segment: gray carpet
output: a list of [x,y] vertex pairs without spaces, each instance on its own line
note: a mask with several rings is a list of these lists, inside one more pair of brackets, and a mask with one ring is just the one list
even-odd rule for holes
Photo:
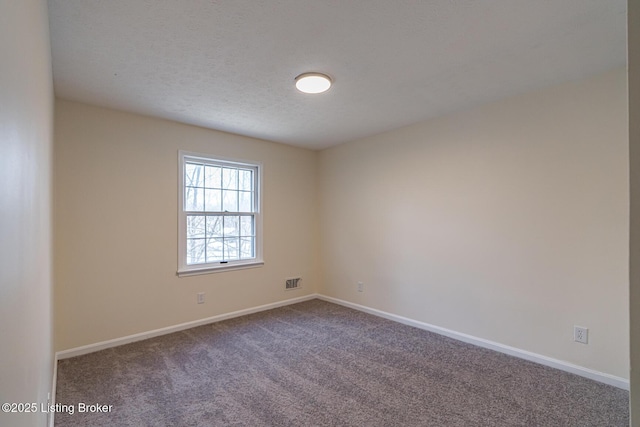
[[[302,303],[196,328],[61,361],[58,366],[57,403],[75,406],[74,414],[56,413],[56,426],[447,426],[628,426],[628,392],[583,378],[319,300]],[[114,405],[109,413],[78,413],[79,402]]]

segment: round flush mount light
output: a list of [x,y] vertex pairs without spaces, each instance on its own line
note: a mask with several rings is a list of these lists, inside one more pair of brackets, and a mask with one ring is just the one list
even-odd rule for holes
[[330,77],[324,74],[312,72],[308,73],[304,73],[296,77],[295,80],[296,88],[300,91],[304,93],[312,94],[316,94],[321,93],[327,91],[331,87],[332,81]]

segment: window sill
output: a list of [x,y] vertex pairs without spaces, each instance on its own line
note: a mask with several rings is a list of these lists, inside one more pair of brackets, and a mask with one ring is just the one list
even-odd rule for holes
[[228,271],[246,269],[255,268],[260,267],[264,265],[264,261],[254,261],[242,263],[237,263],[229,265],[225,265],[200,267],[178,270],[176,275],[179,277],[185,277],[197,275],[209,274]]

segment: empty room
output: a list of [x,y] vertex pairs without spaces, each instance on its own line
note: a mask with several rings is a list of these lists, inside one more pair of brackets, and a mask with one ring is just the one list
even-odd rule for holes
[[336,1],[0,0],[0,426],[640,426],[640,267],[640,150],[640,5],[622,0]]

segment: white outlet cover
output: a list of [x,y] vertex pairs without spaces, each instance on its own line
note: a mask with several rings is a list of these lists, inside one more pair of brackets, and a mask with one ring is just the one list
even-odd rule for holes
[[578,326],[574,326],[574,341],[579,343],[588,344],[588,328]]

